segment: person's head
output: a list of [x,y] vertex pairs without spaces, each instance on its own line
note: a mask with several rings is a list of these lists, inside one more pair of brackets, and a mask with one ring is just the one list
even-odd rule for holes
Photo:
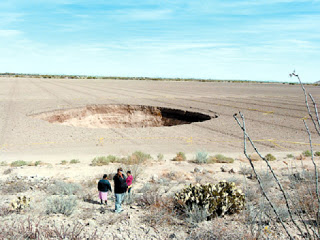
[[123,172],[123,169],[121,167],[117,169],[117,173],[120,174],[124,173]]
[[103,177],[103,179],[107,179],[107,174],[104,174]]
[[127,175],[130,176],[131,175],[131,171],[127,171]]

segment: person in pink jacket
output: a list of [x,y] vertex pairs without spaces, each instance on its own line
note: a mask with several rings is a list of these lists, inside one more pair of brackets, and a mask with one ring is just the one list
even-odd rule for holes
[[127,192],[128,191],[129,194],[131,192],[132,186],[133,177],[131,173],[131,171],[127,171],[127,177],[126,181],[128,188]]

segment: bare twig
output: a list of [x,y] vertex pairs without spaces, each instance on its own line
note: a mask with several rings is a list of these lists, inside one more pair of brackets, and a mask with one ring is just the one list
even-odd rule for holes
[[306,128],[307,134],[308,132],[310,146],[311,152],[311,159],[314,166],[315,174],[315,178],[316,194],[318,202],[317,218],[317,222],[318,222],[318,218],[320,215],[320,198],[319,194],[318,179],[318,173],[317,166],[314,160],[313,148],[312,143],[311,134],[305,120],[303,120],[304,124]]
[[305,88],[301,80],[300,79],[299,75],[294,72],[290,74],[290,78],[291,77],[293,76],[297,78],[300,84],[305,96],[305,102],[308,112],[309,115],[319,136],[320,136],[320,132],[319,127],[320,129],[320,123],[318,113],[315,102],[313,98],[310,93],[309,95],[312,100],[314,107],[315,107],[316,119],[318,123],[318,126],[316,123],[310,109],[308,101],[308,96]]
[[[248,139],[252,145],[253,143],[248,135],[246,131],[245,124],[245,120],[243,115],[240,111],[239,114],[240,114],[242,121],[242,126],[241,124],[237,117],[237,113],[233,115],[238,124],[242,130],[244,134],[244,153],[246,157],[249,161],[251,167],[256,177],[263,195],[266,199],[270,205],[272,209],[282,226],[286,232],[290,239],[294,239],[293,238],[285,225],[282,219],[278,213],[274,205],[267,194],[262,184],[261,179],[257,172],[256,171],[252,161],[250,157],[248,156],[246,146],[246,140]],[[254,145],[252,146],[256,149]]]

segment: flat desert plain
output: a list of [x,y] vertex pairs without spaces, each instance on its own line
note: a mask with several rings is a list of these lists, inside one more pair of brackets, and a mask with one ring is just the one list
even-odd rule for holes
[[[303,91],[299,85],[293,85],[274,83],[257,83],[207,82],[163,81],[82,79],[49,79],[0,77],[0,153],[1,161],[22,159],[35,156],[42,157],[58,156],[78,158],[112,154],[121,155],[127,155],[138,150],[152,154],[174,154],[180,151],[193,155],[197,150],[204,150],[210,153],[222,153],[233,154],[242,152],[243,144],[243,134],[232,115],[240,111],[245,115],[247,131],[261,152],[300,152],[309,148],[308,137],[303,123],[302,118],[308,115],[304,100]],[[206,114],[212,116],[210,120],[174,126],[114,128],[89,128],[85,126],[75,126],[49,122],[34,116],[53,111],[80,108],[93,105],[140,105],[171,108]],[[307,89],[319,103],[320,95],[319,86],[307,85]],[[320,148],[315,138],[315,146]],[[311,120],[307,123],[311,126]]]

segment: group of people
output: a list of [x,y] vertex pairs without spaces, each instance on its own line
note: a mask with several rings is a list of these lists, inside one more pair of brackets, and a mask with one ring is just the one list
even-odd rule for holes
[[[127,176],[123,173],[123,169],[122,168],[118,168],[117,170],[117,174],[113,177],[114,184],[115,202],[115,212],[119,213],[123,211],[122,206],[121,206],[124,199],[126,193],[130,194],[132,187],[133,175],[132,177],[131,171],[127,171]],[[109,182],[107,174],[104,174],[102,179],[98,182],[98,185],[99,197],[101,201],[101,204],[103,204],[103,201],[107,204],[108,191],[112,192],[112,190],[110,182]]]

